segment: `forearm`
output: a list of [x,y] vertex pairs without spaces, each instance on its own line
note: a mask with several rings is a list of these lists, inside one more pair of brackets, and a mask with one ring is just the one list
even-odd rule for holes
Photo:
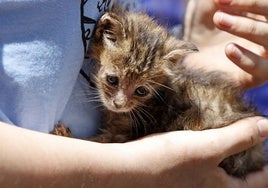
[[[0,187],[6,187],[10,188],[15,187],[65,187],[92,187],[97,188],[144,187],[148,188],[161,187],[179,187],[183,188],[194,187],[234,187],[233,185],[237,185],[236,187],[267,187],[268,170],[260,172],[244,181],[229,176],[217,165],[225,158],[249,148],[253,146],[268,135],[268,122],[260,117],[256,117],[239,121],[230,126],[218,129],[201,131],[181,131],[152,135],[140,140],[122,144],[103,144],[51,135],[36,132],[0,123]],[[194,182],[192,177],[195,177]]]
[[79,187],[83,186],[90,187],[105,187],[114,187],[122,176],[124,169],[120,164],[124,164],[123,159],[120,159],[120,155],[115,156],[113,151],[119,152],[116,145],[108,144],[107,145],[74,139],[50,135],[27,130],[13,126],[0,123],[0,183],[1,187],[38,187],[40,184],[43,187]]

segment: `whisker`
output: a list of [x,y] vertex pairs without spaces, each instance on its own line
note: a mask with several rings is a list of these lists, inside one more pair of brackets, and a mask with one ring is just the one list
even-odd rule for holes
[[91,108],[93,110],[100,109],[101,110],[105,109],[105,107],[102,103],[99,105],[97,105]]
[[94,103],[92,102],[97,103],[102,103],[101,99],[88,99],[90,100],[85,100],[85,102],[90,103]]
[[146,110],[141,106],[138,105],[137,107],[141,113],[143,113],[151,122],[152,119],[155,120],[154,116]]
[[165,85],[162,84],[154,81],[152,80],[148,80],[148,82],[153,83],[157,85],[161,86],[172,91],[174,91],[174,89]]
[[142,117],[141,112],[139,109],[140,108],[134,108],[134,112],[135,111],[138,118],[141,122],[142,123],[138,125],[142,125],[144,133],[146,134],[147,132],[147,128],[146,124],[147,124],[146,120]]
[[148,88],[149,86],[154,92],[154,96],[159,99],[165,104],[167,104],[163,98],[157,90],[152,87],[152,86],[148,84]]
[[129,113],[131,120],[133,128],[132,131],[134,128],[135,132],[135,135],[138,135],[139,131],[138,130],[138,121],[134,112],[131,110]]
[[162,77],[164,75],[155,74],[157,75],[155,75],[148,77],[148,81],[149,80],[156,78]]
[[137,106],[137,107],[142,114],[144,114],[144,116],[148,119],[148,123],[151,125],[155,124],[156,121],[157,123],[157,121],[153,115],[148,111],[144,108],[140,106]]
[[[87,81],[84,77],[83,78],[81,74],[81,79],[79,78],[78,80],[82,87],[83,86],[87,88],[93,89],[97,89],[94,87],[92,87],[88,81],[88,79]],[[93,75],[91,79],[92,83],[94,83],[96,86],[96,79],[97,77]]]
[[86,92],[80,91],[82,92],[77,91],[74,95],[76,96],[74,97],[83,98],[98,98],[99,94],[98,93],[90,92]]
[[97,94],[93,93],[89,93],[83,92],[85,93],[76,93],[75,96],[77,99],[77,101],[79,101],[83,103],[94,102],[102,102],[101,97],[100,98],[99,94],[95,93]]
[[81,85],[77,88],[76,89],[74,94],[74,98],[75,97],[79,99],[84,98],[91,98],[99,95],[99,93],[97,89],[95,88],[89,87],[89,85],[84,83],[86,82],[85,81],[81,81],[79,82],[83,85]]

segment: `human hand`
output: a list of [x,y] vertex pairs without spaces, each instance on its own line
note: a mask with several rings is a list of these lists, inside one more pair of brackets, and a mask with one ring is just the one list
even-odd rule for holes
[[250,0],[246,1],[232,0],[215,0],[221,11],[216,12],[214,16],[214,22],[217,27],[222,30],[241,37],[253,42],[249,45],[240,44],[242,45],[232,43],[227,45],[225,49],[225,52],[229,59],[245,71],[252,75],[253,75],[251,83],[256,84],[260,84],[268,80],[268,13],[268,1],[264,0]]
[[250,174],[245,180],[240,179],[227,175],[223,169],[217,166],[222,160],[229,156],[249,148],[261,141],[264,136],[268,136],[268,124],[264,124],[261,118],[257,117],[242,120],[230,126],[218,129],[214,129],[202,131],[181,131],[173,132],[150,136],[140,140],[128,143],[124,146],[128,146],[121,153],[129,155],[127,166],[133,171],[137,173],[132,176],[137,177],[143,176],[138,182],[142,185],[146,185],[146,187],[179,187],[184,188],[193,187],[206,188],[215,187],[219,188],[254,187],[263,188],[268,186],[268,169],[263,169],[262,171]]
[[246,149],[262,141],[264,137],[268,137],[268,125],[267,120],[263,121],[261,117],[256,117],[239,121],[227,127],[202,131],[180,131],[164,133],[149,136],[139,140],[122,144],[117,143],[107,144],[103,144],[36,132],[5,124],[0,122],[0,151],[6,155],[0,155],[0,187],[37,187],[41,185],[43,187],[88,187],[103,188],[126,187],[130,188],[143,187],[149,188],[162,187],[175,187],[186,188],[190,187],[207,188],[213,187],[236,188],[264,188],[268,186],[268,171],[267,169],[254,173],[248,175],[245,180],[232,177],[226,174],[218,165],[222,160],[228,156]]
[[[218,70],[228,72],[231,79],[246,87],[250,87],[258,85],[267,80],[267,52],[262,45],[256,43],[256,39],[252,39],[251,35],[240,37],[224,31],[220,27],[217,20],[217,16],[219,15],[218,9],[222,9],[222,11],[234,12],[238,12],[238,6],[233,5],[232,11],[227,5],[220,5],[219,0],[215,4],[214,0],[190,0],[186,13],[185,28],[185,40],[188,40],[196,44],[200,51],[199,53],[191,54],[186,57],[185,62],[188,67],[193,68],[202,69],[210,71]],[[248,52],[251,51],[259,57],[254,56],[254,61],[258,64],[255,68],[244,66],[236,60],[236,64],[242,67],[243,69],[237,66],[231,61],[225,56],[231,57],[229,51],[234,46],[228,44],[233,43],[245,47],[249,50],[247,52],[243,51],[248,56],[252,58],[253,54]],[[241,1],[241,3],[247,4],[250,1]],[[257,22],[251,19],[251,21],[248,17],[246,21]],[[264,16],[258,16],[258,19],[264,19]],[[267,22],[260,25],[267,27]],[[238,31],[232,30],[232,33],[237,34]],[[247,63],[249,58],[244,57]],[[220,28],[221,29],[216,28],[215,24]],[[266,43],[263,39],[261,43]],[[264,29],[262,34],[265,34]],[[235,24],[238,25],[239,21]],[[267,4],[263,8],[267,7]],[[214,23],[213,20],[213,15],[214,17]],[[205,4],[208,6],[203,6]],[[240,7],[245,7],[246,5]],[[231,16],[238,17],[233,15]],[[258,34],[257,37],[261,34]],[[223,52],[226,51],[226,54]]]

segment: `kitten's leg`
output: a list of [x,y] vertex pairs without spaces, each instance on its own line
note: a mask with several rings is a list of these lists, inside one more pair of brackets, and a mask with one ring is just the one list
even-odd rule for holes
[[130,140],[130,138],[128,138],[128,134],[121,134],[119,133],[115,134],[114,132],[114,134],[106,130],[102,130],[103,133],[95,137],[89,139],[89,141],[97,142],[102,143],[122,143],[126,142]]
[[[129,140],[130,139],[125,136],[127,135],[119,134],[114,134],[106,130],[102,130],[102,134],[99,135],[95,137],[88,139],[90,141],[102,143],[121,143],[125,142]],[[67,137],[73,137],[70,129],[63,124],[61,122],[59,125],[58,123],[50,133],[55,135]]]
[[90,141],[102,143],[111,143],[112,141],[111,137],[104,135],[99,135],[97,136],[89,139],[89,141]]
[[123,115],[121,115],[121,116],[117,114],[114,116],[114,114],[108,114],[105,122],[106,123],[101,126],[102,128],[100,129],[101,133],[95,137],[88,139],[91,141],[103,143],[123,143],[132,140],[131,132],[132,132],[131,120],[130,120],[129,116]]
[[265,166],[267,160],[265,156],[263,148],[263,144],[259,144],[245,151],[229,157],[222,161],[219,166],[225,169],[226,172],[231,175],[242,178],[245,178],[248,173],[260,170]]
[[61,123],[59,124],[57,124],[51,132],[51,134],[62,136],[69,137],[73,137],[70,129],[63,124]]

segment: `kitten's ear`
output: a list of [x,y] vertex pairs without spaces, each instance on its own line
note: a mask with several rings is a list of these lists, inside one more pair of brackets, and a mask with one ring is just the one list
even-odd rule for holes
[[101,34],[104,40],[104,41],[109,42],[107,41],[114,43],[119,40],[123,38],[121,37],[124,37],[125,33],[123,28],[122,21],[116,14],[111,13],[107,13],[103,15],[100,20],[99,23],[98,27]]
[[164,56],[164,60],[166,60],[169,62],[174,63],[172,64],[177,64],[181,58],[189,53],[197,52],[198,51],[197,47],[193,44],[189,42],[185,41],[181,41],[177,40],[174,38],[170,38],[167,42],[165,47],[166,51],[166,55]]

